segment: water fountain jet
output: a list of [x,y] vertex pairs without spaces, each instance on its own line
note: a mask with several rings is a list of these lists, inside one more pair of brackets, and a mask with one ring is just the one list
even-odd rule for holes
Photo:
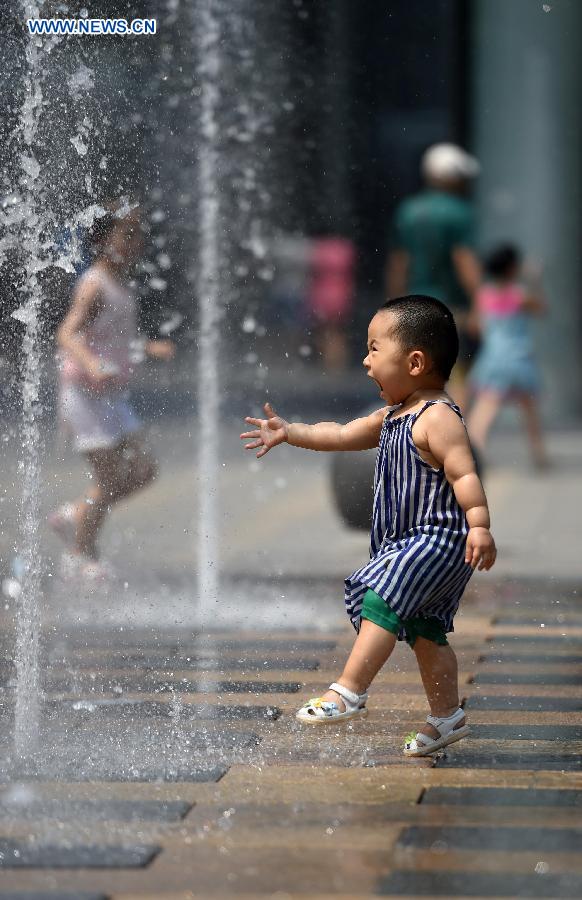
[[219,588],[219,572],[216,563],[219,539],[217,497],[219,480],[218,443],[218,423],[220,403],[219,343],[220,339],[218,327],[222,314],[222,303],[220,277],[220,237],[219,130],[217,118],[220,95],[218,85],[221,69],[220,44],[220,28],[213,1],[206,0],[197,11],[197,38],[200,62],[200,138],[198,168],[199,198],[200,207],[198,295],[199,303],[198,393],[199,398],[197,439],[198,448],[199,509],[197,551],[197,592],[199,609],[203,615],[217,603]]

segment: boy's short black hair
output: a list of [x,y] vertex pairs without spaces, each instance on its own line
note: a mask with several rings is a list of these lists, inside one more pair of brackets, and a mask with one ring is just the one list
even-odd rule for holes
[[396,323],[393,334],[405,351],[420,349],[427,353],[432,361],[435,369],[446,382],[458,357],[459,347],[459,340],[456,326],[452,313],[442,302],[430,296],[417,294],[412,294],[389,300],[380,308],[379,312],[387,311],[395,315]]
[[521,261],[521,253],[518,247],[509,243],[497,245],[485,258],[484,263],[486,272],[494,278],[503,278],[511,274]]

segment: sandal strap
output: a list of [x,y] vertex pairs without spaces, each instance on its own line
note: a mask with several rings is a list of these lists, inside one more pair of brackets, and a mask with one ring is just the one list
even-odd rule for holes
[[455,726],[465,715],[465,711],[460,707],[455,713],[448,717],[440,718],[430,715],[427,716],[426,721],[439,731],[442,737],[443,736],[451,732]]
[[348,701],[353,705],[358,705],[367,699],[367,691],[360,695],[348,689],[344,686],[335,682],[330,685],[330,690],[332,690],[339,694],[343,699]]
[[430,737],[422,732],[418,732],[413,740],[416,742],[417,746],[426,747],[435,742],[437,739]]

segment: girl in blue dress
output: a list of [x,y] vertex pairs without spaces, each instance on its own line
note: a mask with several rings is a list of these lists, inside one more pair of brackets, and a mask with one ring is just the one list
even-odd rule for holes
[[346,579],[346,608],[358,635],[342,675],[321,697],[308,700],[296,715],[304,724],[332,724],[367,715],[368,688],[400,640],[406,640],[415,652],[431,713],[422,729],[405,742],[404,754],[424,757],[470,733],[459,701],[456,657],[447,640],[464,589],[475,567],[490,569],[497,553],[491,533],[487,501],[475,467],[461,413],[443,389],[458,355],[458,336],[451,312],[439,301],[431,297],[412,295],[387,302],[371,320],[368,333],[368,351],[363,363],[369,377],[376,382],[385,405],[378,411],[344,425],[327,422],[310,425],[286,422],[266,403],[266,419],[245,418],[256,430],[243,433],[247,449],[258,449],[257,459],[284,441],[296,447],[325,451],[378,449],[375,473],[370,560]]
[[477,304],[483,327],[483,342],[470,376],[470,385],[475,401],[468,418],[468,429],[472,444],[478,453],[484,453],[490,429],[502,406],[509,402],[516,402],[522,409],[534,465],[542,469],[547,462],[538,407],[541,379],[536,359],[531,328],[533,316],[542,314],[546,308],[539,285],[526,289],[521,280],[521,258],[518,249],[511,245],[501,245],[494,250],[485,261],[487,279],[477,293]]

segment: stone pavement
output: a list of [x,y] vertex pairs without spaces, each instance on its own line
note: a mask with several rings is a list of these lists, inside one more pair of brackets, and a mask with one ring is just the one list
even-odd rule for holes
[[[566,436],[555,448],[564,467],[539,479],[525,468],[511,469],[512,446],[505,447],[508,461],[489,477],[501,557],[499,571],[473,580],[453,640],[459,656],[461,689],[474,734],[434,760],[406,760],[400,751],[404,734],[421,723],[427,708],[412,654],[402,646],[374,685],[368,720],[330,730],[297,726],[292,715],[302,699],[319,693],[336,675],[354,636],[340,618],[328,618],[325,631],[301,631],[285,627],[257,632],[237,626],[217,630],[69,621],[65,634],[46,621],[43,654],[45,700],[38,752],[25,766],[13,758],[10,740],[13,671],[8,661],[0,670],[1,699],[0,810],[0,900],[12,897],[129,900],[185,900],[189,898],[361,898],[377,895],[395,897],[582,897],[582,620],[579,547],[573,525],[579,512],[582,472],[574,457],[579,439]],[[5,659],[11,658],[11,613],[0,622]]]
[[468,601],[457,634],[462,690],[475,734],[435,760],[406,760],[399,755],[403,734],[420,721],[426,707],[411,655],[404,647],[374,687],[368,721],[329,730],[299,728],[292,719],[300,697],[311,696],[334,677],[352,638],[345,628],[322,637],[284,631],[271,640],[263,635],[224,632],[202,641],[166,632],[151,647],[152,633],[93,631],[90,651],[71,640],[65,655],[48,635],[47,708],[41,760],[27,772],[9,763],[0,797],[0,897],[105,897],[118,899],[199,897],[388,896],[579,897],[582,893],[582,822],[582,620],[574,587],[509,582],[476,589]]

